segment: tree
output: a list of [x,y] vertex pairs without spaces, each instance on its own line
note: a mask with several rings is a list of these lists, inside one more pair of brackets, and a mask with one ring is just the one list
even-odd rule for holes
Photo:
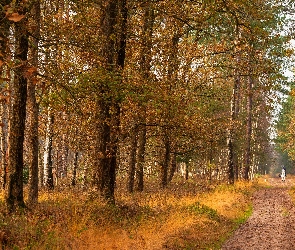
[[[1,87],[1,92],[3,93],[3,97],[1,101],[1,120],[2,124],[1,129],[1,166],[0,168],[1,188],[5,188],[7,177],[7,148],[8,126],[8,113],[9,102],[7,97],[8,93],[9,77],[10,73],[6,63],[9,61],[9,48],[8,44],[10,23],[9,19],[5,18],[6,13],[4,7],[0,14],[1,21],[0,28],[0,65]],[[11,2],[8,0],[3,1],[3,6],[7,6]]]
[[27,86],[27,79],[26,74],[28,69],[27,65],[28,43],[28,36],[26,28],[27,22],[25,15],[27,10],[19,4],[22,1],[16,1],[16,8],[12,20],[14,21],[15,35],[15,52],[14,69],[13,94],[11,98],[12,104],[12,109],[9,121],[8,153],[8,171],[6,203],[9,211],[11,212],[15,211],[18,207],[24,207],[23,188],[23,147],[25,126],[26,112]]
[[[105,38],[102,48],[102,63],[106,74],[109,78],[98,86],[98,99],[96,103],[96,119],[97,125],[96,130],[95,161],[95,166],[93,178],[100,190],[104,198],[109,202],[114,203],[114,192],[116,175],[117,155],[120,117],[119,96],[112,92],[110,86],[114,81],[118,86],[121,82],[121,79],[115,77],[116,72],[120,76],[121,72],[124,68],[126,40],[127,11],[126,1],[121,1],[119,6],[117,1],[113,0],[108,0],[102,10],[101,25],[102,36]],[[117,42],[118,42],[118,46],[116,51],[116,45],[113,35],[116,31],[116,25],[120,26],[120,30]]]
[[36,100],[36,76],[38,64],[38,45],[40,34],[40,0],[35,0],[32,7],[31,12],[31,27],[33,27],[31,40],[30,57],[29,59],[31,64],[31,73],[30,77],[28,81],[28,95],[27,99],[28,119],[29,123],[28,128],[28,136],[29,162],[29,191],[28,202],[32,204],[36,203],[38,200],[38,184],[39,180],[38,176],[39,172],[38,164],[39,154],[38,128],[39,105]]
[[43,184],[47,189],[52,190],[54,187],[53,172],[52,155],[53,135],[54,113],[53,115],[52,107],[49,106],[48,109],[47,119],[46,130],[45,149],[44,150],[44,166],[43,170],[44,170]]

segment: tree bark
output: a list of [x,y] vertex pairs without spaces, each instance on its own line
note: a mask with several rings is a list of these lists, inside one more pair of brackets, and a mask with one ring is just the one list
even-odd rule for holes
[[170,160],[170,140],[169,135],[167,129],[168,128],[164,128],[164,159],[163,163],[161,167],[161,187],[163,188],[167,187],[168,181],[168,171]]
[[[8,120],[9,112],[8,97],[2,101],[1,106],[1,120],[2,124],[1,129],[1,152],[0,175],[1,173],[0,180],[1,188],[5,188],[7,177],[7,153],[8,141],[7,143],[8,137]],[[7,70],[10,70],[5,68],[7,58],[6,57],[9,53],[8,40],[10,24],[9,20],[5,18],[5,13],[0,11],[0,21],[1,19],[0,26],[0,76],[7,79]],[[8,5],[10,1],[6,0],[3,4],[3,6]],[[7,92],[3,92],[4,95],[7,95]]]
[[48,107],[47,121],[46,128],[46,137],[45,141],[44,158],[44,176],[43,174],[44,187],[50,190],[54,189],[53,172],[52,153],[53,130],[54,117],[52,113],[52,108]]
[[[39,151],[38,128],[38,124],[39,106],[36,100],[36,89],[35,84],[36,78],[36,71],[34,71],[34,74],[30,76],[28,83],[28,98],[27,102],[28,110],[28,139],[29,161],[29,192],[28,201],[31,205],[38,202],[38,182],[39,176],[38,170]],[[40,0],[35,0],[31,10],[32,19],[31,24],[34,28],[33,32],[33,36],[31,39],[30,57],[31,64],[37,71],[38,63],[38,47],[40,32]]]
[[144,158],[145,154],[146,136],[146,126],[147,125],[143,124],[139,126],[138,141],[137,163],[137,167],[136,174],[137,185],[136,190],[142,192],[144,188]]
[[75,152],[74,156],[74,160],[73,169],[72,176],[71,185],[74,186],[75,186],[77,181],[77,177],[78,161],[79,153],[77,152]]
[[[117,155],[120,118],[120,106],[118,96],[113,94],[107,84],[103,83],[100,86],[96,108],[97,131],[95,150],[95,167],[93,175],[93,179],[98,185],[102,195],[108,202],[113,203],[115,202],[114,193],[116,178]],[[126,0],[121,1],[109,0],[104,6],[103,15],[101,21],[101,28],[105,41],[102,50],[102,55],[104,59],[104,66],[107,74],[111,76],[115,73],[121,76],[121,72],[124,68],[125,56],[126,41],[127,13]],[[113,37],[115,33],[117,24],[120,28],[120,34],[117,41],[118,46],[116,49],[116,43]]]
[[7,174],[8,170],[7,166],[8,140],[7,142],[8,138],[8,107],[7,100],[6,100],[2,102],[1,109],[1,118],[2,122],[1,131],[1,186],[4,190],[7,180]]
[[64,133],[62,136],[62,150],[61,154],[62,152],[61,159],[61,178],[65,178],[67,177],[68,169],[68,163],[69,149],[66,142],[66,136]]
[[[171,165],[169,174],[168,178],[168,182],[171,182],[173,178],[176,171],[177,166],[176,159],[176,152],[173,152],[171,155]],[[173,149],[175,150],[174,146]]]
[[248,83],[248,87],[247,106],[247,118],[246,137],[246,143],[245,160],[244,173],[243,177],[245,180],[249,180],[249,176],[251,161],[251,147],[252,127],[252,119],[253,99],[253,95],[252,91],[254,79],[253,78],[252,72],[250,72]]
[[138,128],[137,124],[133,124],[133,125],[131,129],[130,148],[131,147],[129,159],[129,165],[128,178],[128,182],[127,189],[129,193],[132,193],[134,190],[134,181],[136,169],[136,158],[137,144],[137,140]]
[[[111,116],[110,112],[112,99],[110,90],[106,83],[101,83],[96,104],[96,118],[97,122],[96,133],[95,160],[95,164],[92,178],[95,185],[97,185],[103,197],[110,203],[114,203],[114,192],[113,194],[114,187],[109,186],[113,183],[111,173],[110,158],[113,157],[114,152],[110,152],[111,134],[111,124],[110,126]],[[115,26],[117,23],[118,8],[117,1],[111,0],[108,0],[105,5],[104,14],[101,20],[102,33],[105,38],[104,45],[102,49],[102,55],[104,59],[104,65],[107,74],[111,74],[114,70],[115,42],[111,37],[115,32]]]
[[[13,103],[12,107],[11,116],[9,122],[8,152],[8,171],[6,203],[9,211],[11,212],[15,211],[19,207],[25,207],[23,196],[23,147],[25,126],[26,112],[27,86],[27,79],[25,76],[28,51],[28,35],[26,31],[26,18],[24,18],[15,24],[15,60],[14,75],[12,103]],[[20,10],[18,14],[26,14],[24,10]],[[17,7],[19,3],[17,0]]]
[[[111,116],[110,112],[112,99],[110,95],[110,91],[107,84],[102,83],[99,87],[98,99],[96,103],[96,118],[97,124],[96,131],[95,158],[93,176],[93,181],[95,185],[97,185],[103,197],[110,203],[114,203],[114,195],[113,190],[115,188],[110,186],[113,182],[111,174],[110,164],[113,152],[110,152],[111,132],[111,124],[110,126]],[[110,0],[106,2],[101,21],[102,34],[105,39],[104,45],[102,49],[102,55],[104,59],[104,65],[107,74],[111,74],[114,70],[115,42],[111,37],[115,32],[115,28],[118,11],[117,1],[113,0]]]
[[43,187],[44,185],[44,150],[43,143],[44,145],[43,141],[38,142],[40,143],[38,155],[38,173],[39,171],[38,178],[39,176],[38,180],[38,183],[39,189]]
[[[143,46],[141,51],[140,68],[142,75],[143,81],[147,84],[150,77],[150,71],[152,56],[151,58],[152,41],[153,29],[154,21],[155,17],[151,2],[147,2],[144,12],[142,36],[142,42]],[[146,108],[144,103],[140,108],[141,112],[140,113],[140,123],[138,129],[138,147],[136,159],[137,162],[136,167],[136,190],[142,192],[144,189],[144,168],[145,156],[146,134],[147,130],[146,125]]]

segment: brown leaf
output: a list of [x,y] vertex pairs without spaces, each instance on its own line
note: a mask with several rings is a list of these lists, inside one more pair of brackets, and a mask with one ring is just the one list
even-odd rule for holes
[[6,12],[6,18],[11,21],[18,22],[22,20],[25,16],[26,15],[21,15],[17,13],[7,14]]
[[25,73],[25,76],[28,78],[32,77],[37,71],[37,68],[35,67],[30,67],[29,69],[28,67]]

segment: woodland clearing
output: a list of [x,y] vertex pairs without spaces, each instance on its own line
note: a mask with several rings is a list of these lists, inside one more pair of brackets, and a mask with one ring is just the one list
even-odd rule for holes
[[241,223],[245,222],[252,212],[252,205],[251,198],[255,190],[265,184],[261,178],[251,182],[238,182],[233,185],[216,185],[198,182],[192,180],[172,182],[166,190],[159,190],[155,187],[155,183],[150,183],[145,192],[130,195],[119,188],[116,194],[116,206],[105,205],[95,194],[81,193],[81,190],[60,192],[56,191],[40,193],[39,203],[37,206],[10,216],[5,214],[3,197],[1,201],[0,227],[2,244],[7,249],[127,249],[220,249],[222,244]]

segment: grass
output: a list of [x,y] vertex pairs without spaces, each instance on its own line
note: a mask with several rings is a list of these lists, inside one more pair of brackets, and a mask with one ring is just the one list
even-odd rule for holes
[[251,196],[259,184],[252,182],[247,183],[239,182],[233,186],[227,185],[209,186],[205,184],[196,183],[191,180],[183,183],[173,183],[165,190],[157,190],[151,183],[146,192],[129,195],[119,187],[116,195],[117,205],[108,205],[98,198],[78,190],[69,190],[62,192],[40,193],[39,203],[36,207],[9,217],[5,212],[3,201],[3,197],[0,196],[0,242],[2,232],[7,240],[5,249],[116,249],[219,249],[222,243],[240,223],[244,222],[251,213]]

